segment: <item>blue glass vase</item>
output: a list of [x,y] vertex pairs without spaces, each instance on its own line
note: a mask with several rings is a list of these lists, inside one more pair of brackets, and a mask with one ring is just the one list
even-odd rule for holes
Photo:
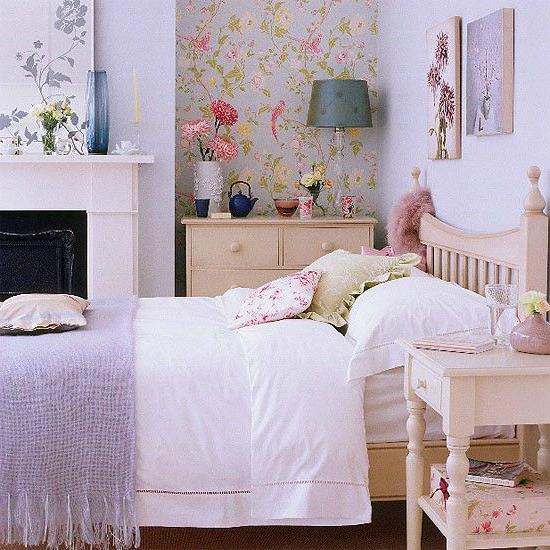
[[87,90],[87,112],[86,119],[87,123],[86,134],[87,148],[89,154],[107,154],[109,143],[109,121],[108,88],[107,75],[106,71],[88,71]]

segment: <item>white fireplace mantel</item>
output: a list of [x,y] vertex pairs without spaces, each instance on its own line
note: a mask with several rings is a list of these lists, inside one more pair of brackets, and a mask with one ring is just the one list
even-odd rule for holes
[[31,211],[79,210],[87,212],[87,274],[89,298],[138,295],[138,168],[140,164],[152,164],[155,157],[146,155],[65,156],[28,155],[17,156],[0,156],[0,211],[26,210]]

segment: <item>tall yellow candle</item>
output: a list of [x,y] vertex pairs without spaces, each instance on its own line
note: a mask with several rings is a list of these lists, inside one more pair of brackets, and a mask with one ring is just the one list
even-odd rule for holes
[[134,114],[133,119],[134,125],[139,126],[141,123],[141,111],[139,91],[138,82],[138,77],[136,69],[134,67],[133,72],[134,96]]

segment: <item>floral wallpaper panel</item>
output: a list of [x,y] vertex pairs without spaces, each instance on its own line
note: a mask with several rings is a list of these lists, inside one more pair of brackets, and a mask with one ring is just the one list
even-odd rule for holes
[[[240,118],[228,131],[239,147],[238,158],[224,163],[225,187],[237,179],[248,181],[258,199],[254,214],[274,213],[273,197],[297,194],[295,185],[300,170],[308,171],[312,162],[325,162],[329,178],[335,153],[331,131],[307,128],[305,124],[313,79],[334,78],[359,78],[368,80],[373,109],[376,110],[378,7],[376,0],[177,0],[177,24],[176,217],[193,214],[193,163],[199,157],[197,148],[181,137],[182,121],[211,116],[209,105],[218,98],[234,105]],[[348,130],[346,188],[359,199],[360,213],[373,213],[376,181],[377,145],[375,129]],[[182,294],[184,278],[183,228],[177,228],[177,291]],[[327,188],[319,198],[330,210],[333,202],[332,192]]]

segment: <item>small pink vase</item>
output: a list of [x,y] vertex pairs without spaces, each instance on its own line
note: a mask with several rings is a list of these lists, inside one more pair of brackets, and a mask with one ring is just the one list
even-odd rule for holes
[[510,337],[510,342],[513,349],[520,352],[535,354],[550,354],[550,324],[544,319],[542,315],[538,313],[534,313],[513,328]]

